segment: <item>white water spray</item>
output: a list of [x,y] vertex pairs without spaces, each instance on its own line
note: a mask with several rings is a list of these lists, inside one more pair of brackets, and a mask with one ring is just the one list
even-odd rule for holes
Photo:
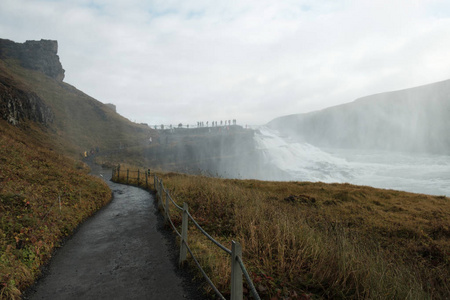
[[[320,181],[329,183],[334,182],[342,183],[346,182],[359,185],[366,185],[376,187],[436,195],[450,195],[450,156],[423,154],[411,154],[382,151],[350,150],[336,149],[321,149],[306,143],[301,143],[288,137],[281,136],[277,131],[262,126],[255,135],[255,140],[258,150],[262,152],[266,163],[277,167],[291,176],[291,180],[306,181]],[[278,180],[270,177],[266,180]]]

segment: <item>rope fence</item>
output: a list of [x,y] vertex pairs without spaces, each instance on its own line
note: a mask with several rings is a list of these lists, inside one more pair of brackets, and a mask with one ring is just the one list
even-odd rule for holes
[[[182,207],[177,204],[172,198],[168,190],[164,188],[163,180],[159,178],[153,173],[153,184],[156,194],[158,205],[164,215],[165,220],[175,232],[180,239],[179,265],[184,264],[187,260],[187,253],[189,253],[205,279],[220,299],[226,299],[213,283],[204,270],[190,248],[188,242],[188,225],[190,220],[201,233],[214,244],[230,256],[231,266],[231,300],[243,299],[243,278],[247,282],[253,299],[259,300],[260,298],[252,281],[246,269],[242,259],[242,247],[238,242],[232,241],[232,245],[231,250],[226,247],[216,240],[203,229],[196,221],[193,216],[189,213],[188,205],[185,201]],[[149,188],[150,169],[142,171],[130,171],[128,168],[126,171],[122,171],[125,178],[127,184],[130,184],[131,179],[136,179],[136,177],[130,177],[131,174],[137,175],[137,185],[144,187]],[[174,208],[182,214],[181,234],[172,221],[170,215],[170,203],[172,203]],[[113,169],[112,180],[119,181],[121,174],[120,166]]]

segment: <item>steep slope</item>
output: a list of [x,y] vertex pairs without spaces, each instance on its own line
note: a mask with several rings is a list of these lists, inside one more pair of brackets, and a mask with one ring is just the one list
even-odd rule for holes
[[25,68],[39,71],[44,74],[59,81],[62,81],[64,77],[64,71],[57,55],[58,47],[57,41],[48,40],[34,41],[27,41],[24,43],[16,43],[12,41],[4,39],[0,39],[0,59],[11,58],[18,60],[21,66]]
[[57,55],[57,43],[53,41],[29,41],[22,44],[0,39],[0,299],[19,299],[22,291],[34,281],[40,272],[40,268],[49,258],[61,239],[71,233],[79,223],[108,202],[112,193],[103,181],[88,175],[89,168],[78,160],[84,151],[99,147],[101,152],[114,151],[120,145],[134,145],[145,142],[153,132],[146,126],[135,124],[117,114],[114,110],[63,82],[64,71]]
[[[38,121],[48,129],[46,129],[54,141],[54,147],[72,155],[79,155],[86,150],[98,147],[102,150],[114,150],[124,145],[136,145],[145,143],[150,136],[156,136],[155,132],[145,125],[136,124],[121,116],[108,106],[92,98],[68,84],[61,81],[64,71],[61,66],[54,47],[49,47],[49,41],[34,42],[28,42],[21,44],[10,42],[6,43],[0,39],[0,117],[18,126],[20,120],[29,119]],[[33,58],[45,65],[41,67],[29,63]],[[21,50],[22,55],[13,55],[11,48],[16,49],[26,48]],[[1,47],[5,44],[9,46],[5,49]],[[34,46],[28,49],[30,43]],[[38,54],[31,52],[35,50]],[[16,45],[11,47],[11,43]]]
[[81,163],[50,149],[53,143],[35,122],[28,121],[22,122],[21,129],[0,119],[0,299],[19,299],[22,291],[34,281],[40,272],[40,268],[50,257],[54,249],[59,243],[60,239],[68,235],[76,228],[79,223],[108,202],[111,197],[111,192],[105,183],[101,180],[88,175],[89,170]]
[[281,132],[317,146],[326,147],[366,149],[375,149],[397,151],[439,153],[450,154],[450,100],[450,80],[398,91],[378,94],[361,98],[351,103],[345,104],[314,112],[280,117],[270,122],[268,126]]

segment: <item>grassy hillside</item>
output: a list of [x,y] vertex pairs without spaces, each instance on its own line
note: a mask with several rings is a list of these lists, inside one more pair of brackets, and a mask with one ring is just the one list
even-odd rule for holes
[[[244,260],[263,299],[387,299],[449,299],[450,292],[450,199],[442,196],[432,196],[343,184],[333,184],[302,182],[268,182],[252,180],[231,180],[162,172],[160,176],[178,204],[188,203],[190,212],[203,227],[218,240],[229,246],[232,238],[242,243]],[[189,231],[189,242],[193,247],[216,284],[226,293],[229,289],[229,260],[192,227]],[[181,217],[174,209],[171,214],[175,224],[181,224]]]
[[[117,152],[119,147],[138,145],[146,142],[155,133],[146,126],[135,124],[119,115],[108,107],[67,84],[36,71],[23,68],[19,61],[2,57],[0,61],[0,112],[9,112],[10,105],[26,110],[25,118],[21,118],[16,126],[9,124],[0,115],[0,299],[18,299],[24,289],[34,281],[39,274],[39,269],[50,257],[53,250],[65,236],[69,235],[77,225],[109,201],[112,194],[106,184],[100,180],[88,175],[89,169],[80,160],[83,152],[98,147],[101,153]],[[46,114],[51,116],[44,122],[39,122],[39,118],[29,118],[44,106],[29,106],[30,103],[45,105]],[[27,98],[34,101],[27,104]]]
[[38,125],[30,122],[23,124],[22,128],[17,128],[0,119],[0,281],[0,299],[16,299],[26,287],[32,283],[39,274],[39,268],[49,259],[54,248],[64,236],[69,235],[78,224],[110,200],[111,193],[105,183],[100,180],[88,175],[89,170],[84,164],[52,150],[53,143]]
[[117,150],[121,146],[129,146],[145,144],[151,136],[156,137],[156,131],[152,130],[147,126],[136,124],[121,116],[102,103],[92,98],[66,83],[58,81],[39,72],[22,68],[17,61],[9,59],[0,60],[0,73],[23,91],[36,93],[51,109],[54,114],[54,122],[49,127],[47,131],[57,149],[74,157],[80,157],[83,151],[98,147],[103,151]]

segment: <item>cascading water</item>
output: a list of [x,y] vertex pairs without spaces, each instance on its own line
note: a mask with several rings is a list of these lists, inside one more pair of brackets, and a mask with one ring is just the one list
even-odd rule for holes
[[[362,185],[420,193],[436,195],[450,195],[450,156],[426,154],[415,154],[379,151],[332,149],[321,149],[306,143],[301,143],[289,137],[281,136],[277,131],[261,126],[254,137],[258,150],[262,153],[266,164],[272,165],[288,174],[291,180],[306,181],[320,181],[329,183],[334,182],[340,183],[347,182],[353,184]],[[266,180],[276,180],[278,179],[268,176]]]

